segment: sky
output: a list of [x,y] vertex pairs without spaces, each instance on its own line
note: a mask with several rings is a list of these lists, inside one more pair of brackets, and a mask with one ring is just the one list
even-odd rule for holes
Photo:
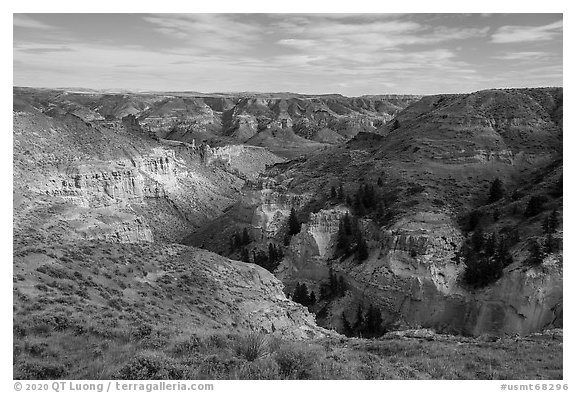
[[562,86],[563,14],[205,14],[26,14],[13,14],[13,85],[18,86],[45,87],[78,87],[100,89],[125,89],[137,91],[260,92],[290,92],[310,94],[338,93],[349,96],[372,94],[420,94],[463,93],[492,88],[519,87]]

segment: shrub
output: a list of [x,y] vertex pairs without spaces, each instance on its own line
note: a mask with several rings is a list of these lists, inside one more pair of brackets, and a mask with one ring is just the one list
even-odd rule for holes
[[544,208],[544,204],[546,201],[546,197],[537,195],[538,196],[532,196],[529,201],[524,213],[525,218],[526,217],[532,217],[542,212]]
[[239,368],[233,377],[243,380],[275,380],[280,379],[279,366],[273,359],[268,357],[269,358],[257,359],[254,361],[246,363]]
[[15,366],[14,378],[24,380],[41,380],[62,378],[65,374],[66,370],[64,366],[56,364],[52,362],[48,363],[41,361],[33,360],[35,361],[27,361],[20,363]]
[[504,195],[504,191],[502,181],[498,178],[496,178],[491,184],[489,193],[488,202],[490,204],[495,202],[501,199]]
[[280,375],[285,378],[290,379],[315,379],[318,374],[319,357],[317,352],[312,349],[307,347],[304,344],[293,343],[283,345],[278,349],[274,356],[279,368]]
[[203,346],[198,337],[192,336],[190,338],[176,342],[173,346],[171,352],[176,356],[186,356],[199,351]]
[[235,353],[240,357],[245,359],[251,362],[263,356],[268,353],[268,349],[266,336],[261,333],[257,332],[249,332],[249,333],[239,337],[238,338],[234,346]]
[[184,379],[184,373],[182,367],[177,364],[171,359],[162,354],[156,353],[142,353],[137,355],[117,372],[115,377],[119,379],[132,380],[143,380],[154,379],[158,380],[171,379]]

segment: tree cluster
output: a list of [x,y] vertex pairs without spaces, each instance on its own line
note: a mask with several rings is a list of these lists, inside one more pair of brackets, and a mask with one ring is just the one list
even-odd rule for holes
[[540,244],[536,239],[531,239],[529,246],[529,254],[528,258],[523,263],[529,266],[538,266],[542,264],[545,258],[545,254],[543,248]]
[[359,227],[358,219],[346,213],[340,220],[336,246],[337,250],[341,255],[348,256],[353,252],[357,253],[358,260],[361,262],[367,259],[368,255],[368,248],[362,232]]
[[293,301],[301,304],[309,308],[316,304],[316,296],[313,290],[309,294],[306,284],[302,283],[303,284],[297,283],[292,297]]
[[288,219],[288,228],[284,242],[285,245],[288,245],[292,236],[299,233],[301,229],[301,225],[302,225],[297,216],[296,212],[294,208],[291,208],[291,210]]
[[528,203],[524,212],[524,217],[532,217],[537,215],[544,210],[544,205],[548,199],[544,196],[540,195],[535,195],[530,198]]
[[467,284],[475,288],[484,287],[496,281],[502,276],[504,268],[512,263],[513,259],[509,251],[510,243],[504,236],[500,237],[494,233],[486,236],[480,227],[465,241],[459,253],[459,260],[465,264],[465,268],[462,279]]
[[281,261],[283,257],[283,252],[281,247],[274,245],[276,244],[269,243],[268,248],[268,253],[261,250],[253,251],[253,262],[258,265],[273,273],[278,266]]
[[325,300],[330,300],[339,297],[343,297],[347,289],[347,285],[343,277],[344,276],[337,276],[330,267],[329,276],[329,280],[328,284],[324,283],[320,284],[320,299]]
[[244,228],[242,232],[240,232],[236,231],[232,236],[230,240],[230,246],[231,252],[234,252],[239,249],[248,245],[251,241],[247,228]]
[[370,306],[365,314],[361,305],[359,305],[357,309],[355,322],[351,325],[343,311],[341,315],[342,320],[343,332],[346,336],[355,336],[371,338],[380,336],[386,332],[386,330],[382,325],[383,319],[379,309],[370,304]]

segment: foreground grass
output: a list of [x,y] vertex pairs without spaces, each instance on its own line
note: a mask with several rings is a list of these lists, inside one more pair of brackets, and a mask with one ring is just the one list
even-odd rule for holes
[[532,337],[515,340],[510,338],[492,342],[469,339],[431,340],[408,338],[391,338],[379,340],[336,338],[308,341],[288,341],[278,337],[253,332],[230,334],[202,332],[172,336],[153,330],[140,334],[112,335],[105,339],[91,333],[73,334],[62,332],[42,336],[34,335],[17,339],[14,348],[14,379],[234,379],[562,379],[562,342],[551,337]]

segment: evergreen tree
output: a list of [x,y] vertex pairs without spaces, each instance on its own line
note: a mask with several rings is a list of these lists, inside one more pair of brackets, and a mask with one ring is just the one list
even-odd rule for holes
[[330,268],[329,271],[329,286],[331,295],[335,295],[337,293],[338,289],[338,280],[335,275],[332,268]]
[[316,302],[316,296],[314,292],[315,291],[311,291],[309,297],[309,302],[308,300],[309,306],[314,306]]
[[508,249],[506,240],[502,238],[498,242],[496,251],[495,252],[494,257],[499,265],[503,268],[513,263],[513,258]]
[[541,265],[544,260],[545,256],[542,247],[536,239],[532,239],[529,246],[530,256],[525,260],[526,265],[535,266]]
[[243,262],[250,263],[249,254],[248,250],[246,248],[242,248],[241,255],[241,259]]
[[350,244],[349,238],[346,234],[345,227],[343,220],[340,220],[339,225],[339,229],[337,235],[337,241],[336,245],[338,251],[339,249],[345,255],[349,252]]
[[350,215],[347,213],[346,212],[342,220],[343,222],[343,228],[345,235],[349,236],[352,235],[352,225]]
[[309,297],[307,288],[305,284],[301,283],[303,284],[297,283],[292,299],[293,301],[301,304],[305,306],[309,306]]
[[480,223],[481,219],[481,214],[479,211],[475,210],[469,214],[468,218],[467,227],[467,231],[474,231]]
[[270,242],[268,248],[268,252],[269,256],[268,257],[270,261],[274,261],[274,263],[277,259],[277,254],[275,246],[271,243]]
[[354,211],[357,216],[362,217],[366,214],[366,209],[362,200],[362,194],[361,196],[362,190],[361,186],[355,196],[353,206]]
[[493,219],[496,223],[500,218],[500,211],[497,209],[495,209],[493,213]]
[[242,244],[244,245],[248,245],[250,243],[250,239],[248,231],[249,230],[245,227],[243,230],[242,239]]
[[371,185],[364,185],[361,197],[363,205],[369,210],[373,209],[376,203],[376,199],[374,187]]
[[367,245],[365,241],[361,231],[359,231],[358,234],[357,242],[358,260],[361,262],[367,259],[369,255]]
[[473,251],[478,252],[483,248],[485,243],[484,234],[482,228],[478,228],[473,234],[471,237],[471,243],[473,250]]
[[489,235],[485,242],[484,246],[484,250],[486,254],[490,256],[495,254],[496,250],[497,242],[497,237],[495,233],[491,233],[493,234]]
[[545,253],[550,254],[556,252],[558,248],[558,244],[557,240],[553,237],[552,233],[547,233],[544,245],[544,249]]
[[496,178],[491,184],[489,193],[488,202],[489,204],[495,202],[499,200],[503,197],[504,194],[503,185],[500,179]]
[[380,310],[375,307],[371,304],[367,312],[366,317],[364,331],[364,335],[368,337],[374,337],[380,335],[382,331],[382,318]]
[[549,217],[549,227],[550,233],[554,232],[558,229],[560,220],[559,219],[559,215],[557,209],[558,208],[554,208]]
[[360,303],[357,308],[356,316],[356,320],[354,324],[353,329],[356,333],[360,334],[363,332],[365,324],[364,321],[363,311],[362,306]]
[[556,198],[563,196],[563,177],[561,176],[554,186],[554,187],[552,191],[552,196]]
[[351,336],[353,332],[352,333],[352,328],[349,322],[346,317],[344,312],[343,311],[341,315],[343,330],[343,334],[346,336]]
[[341,185],[340,183],[338,190],[338,194],[337,196],[340,201],[345,201],[346,198],[342,183]]
[[289,231],[288,232],[290,236],[292,236],[300,232],[301,228],[301,224],[298,219],[294,208],[292,208],[290,212],[289,218],[288,221],[288,227]]
[[339,276],[338,281],[338,291],[337,291],[339,296],[342,297],[344,296],[347,289],[346,283],[345,282],[343,276]]
[[531,197],[525,210],[524,215],[526,217],[532,217],[539,214],[544,208],[544,203],[546,202],[546,198],[543,196],[536,195]]

